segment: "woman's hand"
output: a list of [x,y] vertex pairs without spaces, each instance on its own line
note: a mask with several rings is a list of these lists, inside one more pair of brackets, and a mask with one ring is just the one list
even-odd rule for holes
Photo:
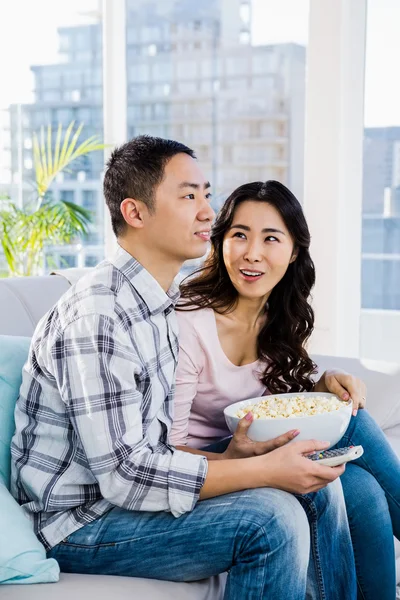
[[247,435],[248,430],[253,420],[253,414],[250,412],[239,421],[237,428],[228,447],[223,454],[223,459],[230,459],[247,458],[262,455],[283,446],[296,437],[300,433],[299,430],[292,430],[282,435],[267,442],[253,442]]
[[325,371],[319,380],[315,385],[314,390],[316,392],[330,392],[335,394],[346,402],[351,398],[353,402],[353,415],[356,416],[358,409],[365,408],[366,402],[366,385],[362,380],[343,371],[333,369]]

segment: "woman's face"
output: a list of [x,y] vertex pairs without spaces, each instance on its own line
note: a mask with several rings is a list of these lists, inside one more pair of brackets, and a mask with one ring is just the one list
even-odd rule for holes
[[267,300],[272,290],[283,277],[290,263],[295,260],[294,251],[294,243],[284,222],[278,211],[271,205],[266,202],[249,200],[241,203],[235,211],[231,227],[225,234],[223,244],[223,257],[226,268],[232,283],[241,297],[252,299],[261,298]]

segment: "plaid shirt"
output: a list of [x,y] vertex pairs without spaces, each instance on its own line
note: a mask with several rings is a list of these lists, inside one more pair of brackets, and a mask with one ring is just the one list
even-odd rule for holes
[[100,517],[115,506],[134,511],[169,511],[176,517],[194,508],[207,472],[206,458],[177,450],[167,442],[173,416],[174,379],[178,353],[177,324],[174,307],[179,295],[176,284],[166,294],[150,274],[121,247],[112,260],[101,263],[92,273],[78,281],[40,321],[33,336],[28,360],[23,371],[23,379],[15,414],[16,430],[12,443],[12,492],[32,520],[39,540],[49,549],[78,529]]

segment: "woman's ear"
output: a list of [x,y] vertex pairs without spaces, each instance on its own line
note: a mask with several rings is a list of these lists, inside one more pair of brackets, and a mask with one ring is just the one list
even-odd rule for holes
[[297,258],[298,254],[298,250],[294,250],[289,264],[294,263]]
[[125,198],[121,204],[120,209],[123,217],[127,224],[133,228],[138,229],[143,228],[144,224],[143,218],[144,206],[142,202],[135,199],[129,198]]

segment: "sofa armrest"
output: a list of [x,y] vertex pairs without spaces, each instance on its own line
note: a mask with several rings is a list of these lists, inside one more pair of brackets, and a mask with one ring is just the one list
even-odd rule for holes
[[396,428],[400,429],[400,365],[381,365],[381,370],[375,370],[368,368],[361,360],[350,358],[322,356],[312,356],[318,367],[318,371],[320,375],[324,370],[331,368],[339,368],[344,370],[363,379],[367,387],[367,407],[372,416],[384,430]]
[[81,277],[85,275],[93,269],[90,267],[85,267],[81,268],[73,268],[57,270],[51,272],[50,275],[57,275],[62,277],[66,279],[71,286],[75,284]]

